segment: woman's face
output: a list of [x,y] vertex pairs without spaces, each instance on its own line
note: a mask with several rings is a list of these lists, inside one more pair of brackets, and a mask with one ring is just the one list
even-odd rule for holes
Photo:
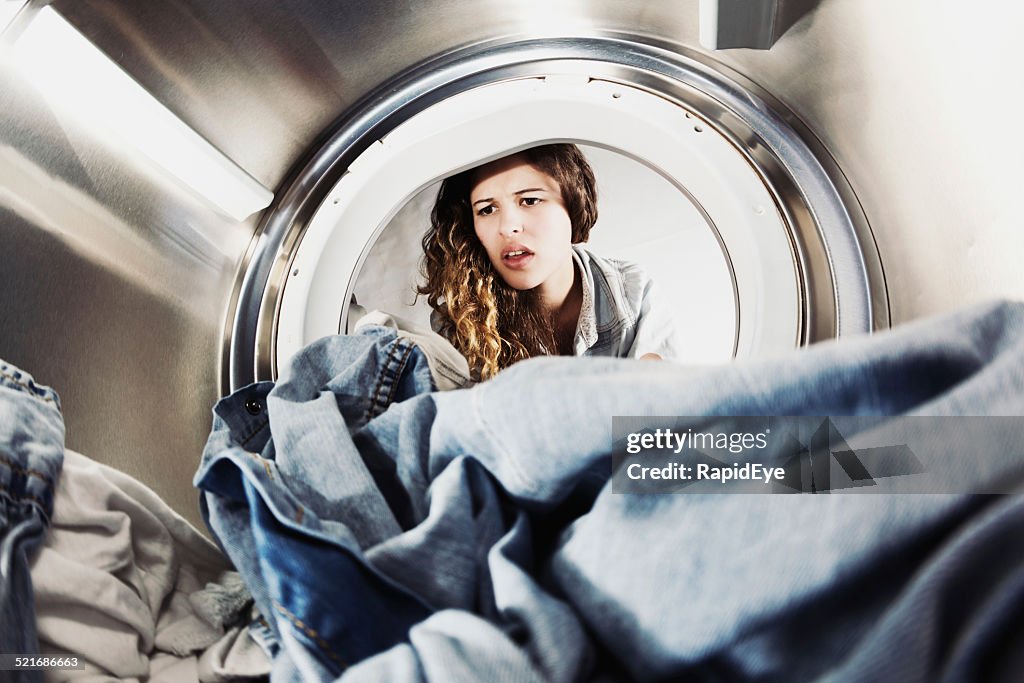
[[557,183],[554,179],[530,165],[518,154],[488,163],[477,170],[470,194],[476,235],[483,245],[495,269],[509,286],[520,291],[540,287],[542,299],[559,305],[573,285],[574,271],[571,248],[572,226]]

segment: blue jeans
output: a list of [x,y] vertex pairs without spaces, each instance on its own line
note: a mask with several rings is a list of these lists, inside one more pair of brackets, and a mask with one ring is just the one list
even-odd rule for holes
[[[53,510],[55,485],[63,463],[64,443],[64,425],[58,395],[51,389],[36,383],[31,376],[17,368],[0,361],[0,654],[38,654],[38,645],[32,587],[27,558],[43,541]],[[41,671],[6,671],[4,681],[41,681]]]
[[[197,477],[208,523],[245,577],[279,640],[275,679],[438,681],[517,680],[661,680],[687,677],[716,680],[873,680],[897,671],[902,680],[973,680],[1021,664],[1012,660],[1024,615],[1024,507],[1019,496],[924,495],[822,496],[666,495],[613,494],[610,487],[613,415],[1024,415],[1024,306],[998,303],[874,336],[817,346],[778,358],[707,368],[606,358],[543,358],[522,362],[473,389],[433,394],[418,351],[380,329],[371,336],[326,338],[302,351],[276,386],[251,386],[218,403],[214,427]],[[1018,443],[972,456],[986,465],[962,470],[965,478],[1020,477],[1024,456]],[[936,458],[963,458],[966,446],[953,436]]]
[[[386,500],[394,467],[374,447],[372,434],[358,429],[386,409],[393,401],[432,390],[429,366],[414,344],[383,328],[371,328],[367,334],[307,348],[292,380],[252,385],[217,403],[213,428],[195,484],[206,492],[201,501],[203,516],[224,550],[243,574],[276,642],[270,646],[278,668],[288,667],[297,681],[310,666],[322,666],[334,673],[404,640],[410,627],[432,612],[425,601],[364,560],[364,551],[401,532],[400,518],[409,523],[412,511],[403,510],[403,493],[392,485],[397,500]],[[317,653],[318,659],[307,663],[306,651]],[[333,372],[343,366],[352,374]]]

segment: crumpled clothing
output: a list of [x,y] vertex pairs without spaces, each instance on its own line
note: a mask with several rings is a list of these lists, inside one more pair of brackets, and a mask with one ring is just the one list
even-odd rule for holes
[[369,326],[389,327],[395,329],[400,337],[406,338],[416,344],[425,357],[429,367],[437,390],[443,391],[469,387],[475,382],[471,379],[468,363],[458,350],[446,339],[435,331],[418,326],[395,315],[378,310],[363,314],[355,324],[353,332],[356,333]]
[[[52,528],[31,564],[41,651],[58,655],[76,654],[87,662],[84,670],[45,673],[49,680],[98,680],[199,681],[198,658],[230,633],[236,640],[242,632],[252,598],[222,552],[146,486],[126,474],[67,449],[63,473],[56,490]],[[217,675],[210,666],[208,680],[216,680],[231,667],[221,661]]]
[[[1024,304],[998,303],[915,323],[879,335],[817,345],[782,356],[709,368],[605,358],[539,358],[519,363],[473,389],[432,393],[427,363],[413,344],[382,328],[318,341],[297,355],[278,383],[249,386],[217,403],[214,426],[197,475],[207,523],[238,567],[277,641],[272,680],[417,681],[817,680],[856,681],[897,677],[908,681],[1018,679],[1024,610],[1024,503],[1015,495],[630,495],[611,492],[612,416],[849,415],[1024,415]],[[985,458],[985,467],[963,470],[972,479],[1020,477],[1024,456],[1018,444],[972,453],[953,436],[931,459]]]

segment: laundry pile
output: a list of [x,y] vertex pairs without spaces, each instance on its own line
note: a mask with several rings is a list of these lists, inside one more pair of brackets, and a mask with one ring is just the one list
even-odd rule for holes
[[0,681],[50,680],[207,682],[264,676],[269,670],[269,660],[248,634],[252,600],[247,589],[222,553],[148,488],[128,475],[64,448],[64,427],[58,395],[18,368],[0,364],[0,655],[38,655],[66,661],[71,655],[77,658],[76,668],[14,669],[15,661],[5,661]]
[[365,327],[359,335],[324,338],[299,353],[277,383],[255,383],[220,401],[195,484],[203,491],[203,515],[249,587],[267,625],[274,680],[411,681],[768,680],[1020,680],[1024,669],[1024,497],[971,493],[992,488],[1020,492],[1024,476],[1023,419],[995,421],[984,439],[966,442],[953,428],[939,429],[927,450],[915,454],[926,471],[956,473],[945,494],[901,494],[900,477],[878,478],[870,495],[620,494],[612,489],[613,416],[855,415],[1024,416],[1024,304],[994,304],[864,338],[820,345],[782,356],[710,368],[603,358],[540,358],[521,362],[474,388],[436,393],[427,351],[392,327]]
[[[606,358],[541,358],[525,361],[472,388],[438,391],[436,348],[384,319],[359,327],[358,334],[325,338],[300,351],[276,383],[252,384],[219,401],[196,478],[204,518],[228,561],[140,484],[64,449],[57,395],[9,366],[0,375],[3,609],[0,651],[30,652],[37,634],[45,652],[83,652],[92,672],[140,680],[172,671],[203,680],[268,671],[273,681],[587,681],[724,680],[931,681],[1020,680],[1024,674],[1024,448],[1020,419],[993,420],[982,440],[942,427],[942,416],[1024,416],[1024,304],[998,303],[907,325],[879,335],[823,344],[775,357],[704,368]],[[869,494],[833,490],[816,495],[616,492],[614,416],[666,416],[675,420],[759,416],[930,416],[939,427],[928,448],[915,453],[924,471],[956,473],[945,493],[905,494],[899,476],[876,478]],[[80,576],[89,590],[68,589],[71,574]],[[74,617],[100,630],[75,630]],[[754,455],[737,453],[737,469]],[[113,550],[119,538],[131,552]]]

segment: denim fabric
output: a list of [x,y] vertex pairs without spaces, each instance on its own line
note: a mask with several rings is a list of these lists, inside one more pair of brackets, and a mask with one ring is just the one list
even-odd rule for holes
[[653,281],[643,268],[632,262],[600,257],[579,244],[573,246],[573,256],[583,280],[583,300],[574,345],[576,355],[636,358],[652,352],[666,359],[680,358],[682,341],[670,311],[659,303]]
[[[323,339],[302,352],[278,386],[244,390],[222,402],[198,477],[212,529],[242,570],[283,645],[275,678],[360,681],[797,680],[878,680],[895,671],[901,681],[1016,679],[1023,663],[1015,654],[1024,632],[1024,507],[1019,496],[951,495],[632,495],[611,493],[612,415],[1024,415],[1024,304],[993,304],[869,337],[824,344],[778,357],[704,369],[612,358],[537,358],[517,364],[473,389],[430,394],[413,347],[398,375],[393,359],[404,354],[392,333]],[[930,458],[965,460],[965,481],[1021,476],[1024,453],[1019,441],[978,453],[952,435]],[[253,417],[240,410],[249,394],[270,413]],[[406,387],[386,400],[373,401],[378,386]],[[343,661],[324,655],[325,642]]]
[[350,333],[357,333],[365,326],[389,327],[395,329],[398,335],[413,342],[425,357],[431,370],[434,384],[438,390],[447,390],[470,387],[473,383],[467,361],[451,343],[441,335],[430,329],[423,328],[407,320],[379,310],[366,312],[364,308],[361,315],[353,324],[351,311],[349,325]]
[[385,497],[393,463],[380,458],[359,428],[383,411],[391,402],[433,389],[428,364],[412,343],[383,328],[372,328],[364,335],[347,339],[346,345],[333,340],[308,348],[289,376],[273,387],[270,383],[254,384],[217,403],[214,425],[195,484],[208,493],[201,499],[203,517],[243,576],[277,642],[276,672],[289,671],[300,681],[321,670],[334,672],[405,639],[410,627],[431,613],[425,602],[362,559],[362,551],[401,531],[402,503],[395,500],[393,514]]
[[[64,450],[64,425],[58,395],[50,388],[37,384],[29,374],[0,360],[0,654],[37,654],[39,649],[31,579],[27,558],[40,544],[44,538],[53,510],[55,484],[60,474]],[[41,681],[41,671],[10,671],[4,673],[4,681]]]

